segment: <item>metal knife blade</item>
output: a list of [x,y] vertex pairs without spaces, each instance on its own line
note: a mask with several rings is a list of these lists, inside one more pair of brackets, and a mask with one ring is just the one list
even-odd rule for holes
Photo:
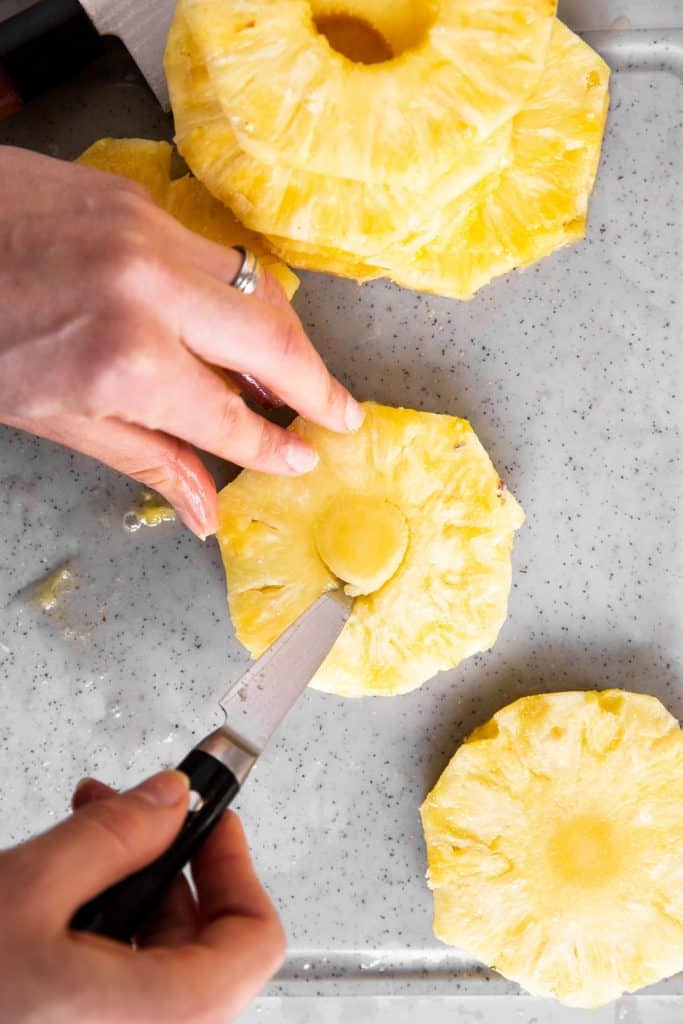
[[257,755],[263,751],[270,738],[322,664],[349,618],[352,602],[341,590],[335,590],[322,596],[256,661],[219,702],[226,715],[226,727]]
[[81,4],[100,34],[116,36],[122,40],[164,109],[168,112],[170,105],[163,63],[166,42],[175,8],[175,0],[80,0]]
[[245,674],[220,702],[226,714],[227,724],[200,742],[179,765],[179,770],[188,776],[191,790],[189,811],[183,827],[169,848],[155,861],[100,894],[80,908],[72,918],[71,928],[128,942],[137,935],[164,892],[199,848],[237,794],[262,750],[324,660],[348,620],[352,602],[339,590],[320,597]]

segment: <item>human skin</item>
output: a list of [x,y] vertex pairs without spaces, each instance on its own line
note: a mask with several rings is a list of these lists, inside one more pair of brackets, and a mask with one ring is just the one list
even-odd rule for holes
[[167,771],[120,795],[95,780],[85,780],[74,793],[74,814],[57,827],[31,841],[0,854],[0,1019],[15,1024],[200,1024],[226,1024],[237,1015],[281,964],[286,944],[277,913],[255,875],[239,820],[231,811],[223,816],[191,864],[197,899],[184,878],[178,879],[136,943],[138,948],[69,930],[70,919],[81,904],[161,854],[181,828],[190,796],[187,776]]
[[338,432],[358,429],[364,413],[346,389],[330,375],[277,282],[264,271],[257,293],[248,297],[231,287],[242,256],[188,231],[156,206],[144,189],[127,179],[11,147],[0,149],[0,421],[91,455],[163,494],[189,528],[203,538],[215,531],[217,502],[214,481],[194,449],[198,448],[243,466],[274,474],[297,475],[314,469],[318,457],[305,441],[258,416],[207,364],[253,376],[304,417]]

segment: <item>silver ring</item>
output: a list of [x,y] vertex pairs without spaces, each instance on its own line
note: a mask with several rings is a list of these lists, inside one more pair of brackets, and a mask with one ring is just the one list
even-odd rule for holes
[[261,271],[261,265],[257,256],[247,248],[240,246],[235,246],[235,250],[243,256],[242,263],[235,277],[231,283],[231,286],[246,295],[250,295],[254,294],[260,281]]

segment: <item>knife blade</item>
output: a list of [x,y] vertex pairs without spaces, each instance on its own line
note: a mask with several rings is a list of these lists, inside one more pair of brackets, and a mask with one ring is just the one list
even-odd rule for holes
[[165,111],[171,110],[163,64],[166,42],[176,6],[175,0],[79,0],[100,35],[114,35],[123,42]]
[[163,894],[201,845],[224,811],[234,799],[270,739],[322,664],[349,619],[352,602],[339,590],[323,595],[266,651],[228,691],[219,703],[225,714],[225,723],[199,743],[177,768],[190,778],[190,805],[184,825],[172,845],[153,863],[113,886],[80,908],[71,920],[71,927],[128,943],[135,937]]
[[103,52],[102,35],[117,36],[125,45],[165,111],[170,111],[170,106],[163,65],[165,44],[175,7],[175,0],[37,0],[31,6],[0,23],[0,119],[19,110],[24,102],[31,100],[87,65]]

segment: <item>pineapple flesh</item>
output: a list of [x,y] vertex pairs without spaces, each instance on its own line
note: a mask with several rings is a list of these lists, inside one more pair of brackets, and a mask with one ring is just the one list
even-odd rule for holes
[[[233,128],[240,148],[262,164],[285,165],[319,174],[428,192],[436,178],[467,161],[472,143],[487,138],[519,110],[540,79],[556,6],[555,0],[434,0],[417,6],[410,0],[343,0],[332,5],[325,0],[184,0],[182,9],[218,99]],[[321,30],[331,18],[368,34],[368,26],[386,42],[385,58],[364,63],[336,51]]]
[[136,139],[117,139],[105,138],[95,143],[77,159],[80,164],[128,178],[145,187],[159,206],[190,230],[214,242],[228,247],[246,246],[258,255],[269,272],[279,281],[290,300],[298,288],[299,280],[289,267],[276,257],[258,235],[244,227],[227,208],[214,198],[201,182],[188,175],[172,181],[171,172],[173,149],[167,142]]
[[[168,41],[165,65],[176,123],[176,143],[196,177],[249,228],[265,237],[275,253],[294,265],[366,281],[384,276],[411,288],[466,300],[494,277],[536,261],[585,235],[588,202],[595,180],[607,113],[609,71],[601,58],[554,17],[555,2],[511,0],[439,0],[426,4],[316,0],[180,0]],[[426,77],[418,83],[412,75],[418,64]]]
[[520,507],[503,485],[469,423],[461,419],[366,403],[366,421],[355,435],[338,435],[298,419],[291,428],[315,445],[321,460],[314,472],[298,478],[272,478],[250,470],[244,472],[220,494],[218,537],[226,571],[230,611],[238,638],[257,657],[325,591],[343,586],[355,599],[349,622],[311,685],[342,696],[391,695],[410,691],[437,673],[494,644],[507,612],[514,535],[524,519]]
[[597,172],[608,103],[609,68],[598,54],[560,22],[556,20],[544,72],[537,90],[514,120],[512,137],[513,159],[507,168],[480,181],[472,190],[444,207],[439,235],[416,251],[409,244],[398,252],[392,267],[394,280],[410,287],[459,298],[469,298],[493,277],[536,261],[559,247],[584,236],[589,199]]
[[458,750],[421,808],[428,858],[428,880],[434,896],[434,929],[437,937],[468,952],[539,996],[552,996],[571,1007],[596,1007],[683,969],[683,735],[676,720],[653,697],[613,690],[550,694],[523,698],[499,712]]
[[[315,269],[330,269],[325,250],[346,250],[346,263],[359,262],[353,253],[362,253],[365,265],[376,255],[401,245],[411,232],[423,234],[442,208],[475,185],[478,180],[504,168],[512,159],[512,124],[506,123],[484,140],[470,145],[467,158],[432,183],[428,193],[421,194],[397,185],[388,186],[296,169],[284,163],[270,164],[258,161],[242,149],[228,117],[223,113],[202,58],[184,17],[186,1],[180,0],[169,36],[166,59],[166,73],[175,116],[176,144],[195,175],[252,230],[280,239],[283,247],[296,254],[298,246],[311,246],[319,265]],[[438,232],[435,224],[430,237]]]

